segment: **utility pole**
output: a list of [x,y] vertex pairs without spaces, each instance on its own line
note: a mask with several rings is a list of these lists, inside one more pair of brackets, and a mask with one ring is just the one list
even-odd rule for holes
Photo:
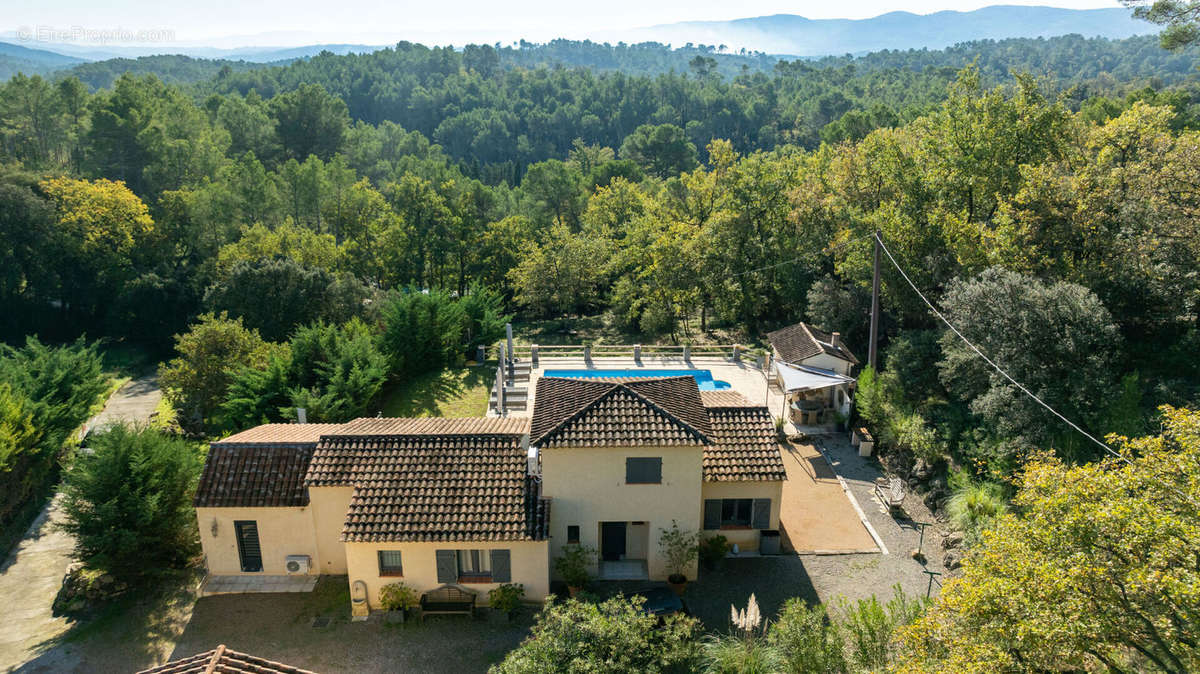
[[880,317],[880,278],[881,256],[881,230],[876,230],[874,238],[874,254],[870,332],[869,353],[869,365],[873,371],[877,371],[877,350],[878,332]]

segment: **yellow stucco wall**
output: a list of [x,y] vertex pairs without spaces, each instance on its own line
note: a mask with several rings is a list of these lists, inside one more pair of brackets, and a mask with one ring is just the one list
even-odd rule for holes
[[[770,529],[779,529],[779,523],[783,481],[741,481],[739,482],[704,482],[702,490],[702,499],[751,498],[771,498]],[[759,546],[759,529],[722,529],[704,531],[705,535],[719,534],[725,536],[729,543],[736,543],[743,551],[756,551]],[[701,518],[703,515],[703,506],[701,502]]]
[[[312,572],[317,574],[320,560],[314,534],[312,515],[309,507],[260,507],[256,508],[196,508],[201,543],[209,572],[214,575],[286,575],[286,556],[296,554],[309,555],[313,566]],[[242,573],[233,522],[239,520],[252,520],[257,522],[263,565],[263,570],[258,573]]]
[[313,530],[320,559],[319,574],[346,574],[347,570],[344,546],[340,538],[353,489],[349,487],[310,487],[309,492],[312,515],[310,526]]
[[849,376],[853,365],[847,361],[824,353],[820,353],[805,359],[801,364],[824,369],[831,370],[840,374]]
[[[385,584],[401,581],[421,592],[433,589],[441,585],[437,578],[436,550],[476,549],[481,550],[506,549],[510,550],[511,570],[511,582],[524,584],[525,601],[542,601],[549,593],[549,562],[547,541],[501,541],[497,542],[428,543],[420,542],[388,543],[344,543],[349,582],[352,589],[355,581],[362,580],[367,586],[371,610],[379,610],[379,590]],[[397,550],[401,552],[403,577],[379,575],[377,552],[381,550]],[[487,606],[487,592],[500,584],[496,583],[469,583],[462,586],[478,593],[478,605]]]
[[[543,495],[552,499],[550,560],[558,556],[567,539],[567,526],[580,526],[580,543],[600,552],[600,522],[646,522],[647,539],[645,544],[648,573],[651,579],[665,579],[668,573],[658,545],[660,529],[669,527],[674,519],[682,529],[698,531],[701,523],[702,448],[698,447],[667,447],[619,448],[550,448],[541,450]],[[625,484],[627,457],[662,457],[662,484]],[[627,559],[637,546],[630,548],[637,530],[631,526],[627,531]],[[686,575],[695,578],[696,568],[694,563]]]

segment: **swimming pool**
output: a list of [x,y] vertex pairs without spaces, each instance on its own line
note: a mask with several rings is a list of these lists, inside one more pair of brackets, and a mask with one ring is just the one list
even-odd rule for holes
[[579,378],[585,379],[598,378],[663,378],[668,377],[691,376],[696,380],[699,390],[720,390],[732,388],[729,383],[721,380],[714,380],[710,370],[656,370],[640,368],[636,369],[549,369],[544,371],[542,377]]

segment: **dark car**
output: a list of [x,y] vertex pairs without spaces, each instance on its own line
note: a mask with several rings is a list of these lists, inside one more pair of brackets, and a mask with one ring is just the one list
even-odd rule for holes
[[663,617],[679,613],[686,615],[690,615],[687,607],[683,600],[667,587],[656,587],[635,592],[630,595],[645,598],[643,609],[647,614]]

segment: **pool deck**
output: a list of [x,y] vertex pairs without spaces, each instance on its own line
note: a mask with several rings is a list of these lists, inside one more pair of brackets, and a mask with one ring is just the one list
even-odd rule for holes
[[751,402],[761,404],[766,403],[773,414],[778,415],[783,403],[782,394],[776,389],[768,390],[765,373],[756,367],[754,361],[736,363],[727,358],[713,357],[693,357],[686,361],[679,357],[644,356],[638,361],[630,357],[614,358],[597,357],[586,361],[581,358],[540,358],[537,367],[531,370],[528,386],[528,404],[525,410],[508,410],[508,416],[519,417],[529,416],[536,402],[536,383],[547,370],[710,370],[714,380],[729,382],[731,390],[739,392]]

